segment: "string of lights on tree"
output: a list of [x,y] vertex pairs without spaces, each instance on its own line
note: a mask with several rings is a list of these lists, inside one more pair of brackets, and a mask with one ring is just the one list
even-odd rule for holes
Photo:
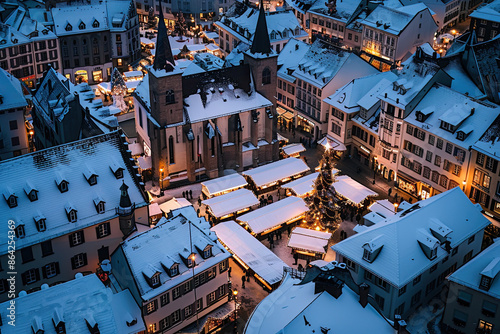
[[308,198],[309,210],[303,222],[306,227],[318,230],[327,230],[333,233],[339,226],[342,220],[340,214],[340,207],[338,203],[340,200],[337,195],[333,185],[334,181],[333,170],[333,150],[327,145],[324,153],[320,161],[320,167],[319,174],[314,183],[314,190],[313,195]]

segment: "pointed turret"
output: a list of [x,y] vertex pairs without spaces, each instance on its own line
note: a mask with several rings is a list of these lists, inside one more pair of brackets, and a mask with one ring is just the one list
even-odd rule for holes
[[272,53],[271,43],[270,42],[265,13],[262,0],[261,2],[259,15],[256,28],[253,40],[251,47],[250,52],[256,54],[254,53],[268,54]]
[[170,72],[174,70],[175,63],[168,37],[167,30],[164,20],[163,10],[161,6],[161,0],[160,2],[159,19],[157,39],[156,46],[156,50],[154,62],[153,67],[156,70],[160,70],[164,69],[166,72]]
[[121,193],[120,202],[120,208],[123,209],[127,209],[131,208],[132,204],[128,193],[128,188],[129,188],[123,181],[123,183],[120,188]]

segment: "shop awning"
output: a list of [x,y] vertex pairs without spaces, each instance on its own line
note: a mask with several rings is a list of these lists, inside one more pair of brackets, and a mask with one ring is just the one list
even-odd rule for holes
[[283,268],[287,266],[281,259],[242,227],[234,221],[230,221],[218,224],[211,228],[211,231],[215,232],[221,243],[227,247],[231,253],[235,254],[235,259],[254,271],[256,275],[262,279],[270,286],[279,283],[283,276]]
[[327,136],[324,137],[317,142],[318,144],[323,146],[326,147],[327,142],[329,146],[329,147],[334,150],[337,151],[345,151],[346,149],[345,145],[340,142],[337,140],[327,135]]
[[282,186],[282,188],[291,190],[299,197],[303,197],[308,194],[314,190],[314,183],[317,178],[318,174],[319,175],[319,171],[314,173],[310,174],[297,179]]
[[183,207],[192,205],[187,199],[183,198],[175,198],[175,197],[170,200],[159,205],[160,210],[166,215],[171,211]]
[[393,204],[389,200],[385,199],[383,200],[379,200],[374,202],[369,208],[369,210],[382,216],[386,218],[388,218],[393,215],[395,215],[395,208]]
[[152,158],[150,157],[139,157],[138,160],[139,165],[142,170],[147,170],[152,168]]
[[159,215],[162,215],[162,210],[160,208],[158,203],[153,203],[149,205],[149,216],[152,217]]
[[325,254],[329,239],[331,238],[332,234],[330,233],[319,231],[298,227],[296,227],[292,232],[288,243],[288,247],[298,249],[304,250],[316,253]]
[[300,143],[291,143],[293,144],[286,145],[282,147],[282,152],[288,156],[299,154],[302,152],[306,151],[306,148]]
[[219,195],[222,193],[227,192],[241,188],[248,184],[246,180],[242,175],[236,173],[207,181],[201,183],[203,192],[208,198]]
[[177,332],[179,334],[199,334],[204,328],[206,323],[211,319],[223,320],[230,316],[235,310],[235,304],[232,300],[231,302],[226,303],[208,314],[200,318],[196,321],[190,325],[184,328]]
[[242,174],[252,179],[257,187],[263,187],[282,180],[310,171],[310,169],[303,160],[296,158],[288,158],[271,163],[252,169],[243,172]]
[[223,217],[230,214],[246,209],[259,204],[259,201],[251,191],[247,189],[239,189],[229,193],[211,198],[201,202],[210,208],[211,213],[217,218]]
[[358,205],[360,205],[365,199],[369,197],[377,196],[379,195],[375,192],[359,183],[348,176],[344,175],[336,177],[336,181],[333,185],[338,194],[350,201]]
[[309,209],[303,199],[291,196],[245,214],[237,218],[238,222],[243,223],[249,227],[251,231],[257,234],[261,233],[279,226],[285,223],[296,220],[303,216]]
[[277,134],[277,140],[280,141],[285,141],[287,143],[290,141],[285,137],[278,133]]
[[293,112],[291,112],[287,110],[280,107],[278,107],[277,110],[278,115],[288,120],[292,120],[294,116]]

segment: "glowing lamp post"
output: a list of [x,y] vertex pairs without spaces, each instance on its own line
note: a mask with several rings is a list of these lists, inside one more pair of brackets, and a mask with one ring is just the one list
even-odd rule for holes
[[160,191],[163,190],[163,168],[160,168]]
[[237,326],[237,298],[238,292],[235,288],[235,290],[233,290],[233,296],[235,308],[235,314],[234,327],[236,330]]

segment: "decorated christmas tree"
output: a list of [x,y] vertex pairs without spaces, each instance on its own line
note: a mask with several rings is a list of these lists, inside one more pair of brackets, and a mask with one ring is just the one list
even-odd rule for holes
[[175,29],[180,38],[178,41],[183,41],[183,37],[185,34],[187,29],[186,22],[184,16],[182,12],[179,12],[177,16],[176,24]]
[[333,185],[334,181],[333,170],[333,153],[327,144],[327,146],[320,162],[320,167],[319,174],[315,182],[315,193],[309,198],[310,202],[309,208],[310,210],[305,220],[307,225],[311,228],[322,229],[327,230],[333,233],[339,226],[342,220],[340,216],[340,208],[338,204],[339,200]]
[[123,78],[121,74],[116,67],[114,69],[111,76],[111,93],[113,97],[113,105],[123,111],[124,111],[128,108],[124,100],[124,96],[126,95],[127,91],[127,87]]

